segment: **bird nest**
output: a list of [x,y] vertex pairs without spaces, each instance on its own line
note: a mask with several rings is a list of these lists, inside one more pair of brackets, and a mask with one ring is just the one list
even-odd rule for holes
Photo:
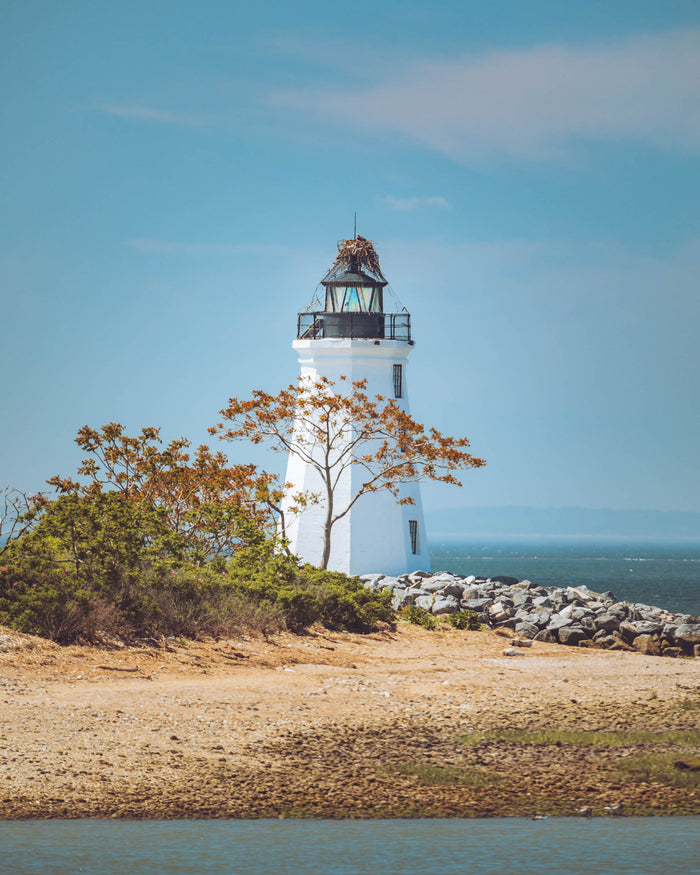
[[338,254],[333,264],[324,279],[329,279],[342,271],[350,271],[354,272],[363,271],[385,282],[387,282],[382,272],[377,254],[371,241],[357,234],[356,238],[339,241],[338,246]]

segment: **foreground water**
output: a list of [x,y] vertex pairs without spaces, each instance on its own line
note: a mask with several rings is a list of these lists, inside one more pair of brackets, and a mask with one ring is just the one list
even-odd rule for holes
[[612,590],[619,599],[659,606],[678,613],[700,614],[700,541],[670,542],[607,540],[596,538],[576,538],[541,539],[536,537],[516,539],[489,539],[476,537],[470,540],[453,538],[437,540],[430,546],[432,569],[481,576],[506,575],[529,580],[541,586],[574,586],[584,584],[594,591]]
[[694,872],[700,853],[700,821],[693,817],[670,818],[550,819],[541,820],[503,819],[370,821],[58,821],[0,823],[0,871],[18,875],[85,872],[94,875],[121,873],[228,873],[232,875],[266,875],[283,871],[337,875],[425,873],[484,875],[507,872],[530,873],[578,873],[586,871],[604,871],[627,875],[642,875],[665,871]]

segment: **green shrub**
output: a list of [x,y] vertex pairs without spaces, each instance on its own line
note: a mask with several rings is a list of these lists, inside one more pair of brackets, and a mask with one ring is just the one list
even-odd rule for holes
[[332,629],[370,631],[380,621],[393,622],[390,593],[371,593],[359,579],[301,564],[296,558],[280,551],[275,542],[261,534],[228,558],[219,555],[206,563],[198,550],[170,527],[161,510],[117,492],[98,492],[84,496],[69,492],[48,504],[35,528],[6,549],[0,574],[0,624],[65,643],[77,640],[94,641],[102,634],[126,637],[224,635],[235,630],[252,629],[266,634],[286,628],[299,631],[318,621]]
[[400,612],[400,617],[408,622],[422,627],[428,630],[434,630],[436,623],[434,616],[428,611],[422,608],[412,605],[403,608]]
[[308,590],[298,589],[290,586],[286,586],[279,589],[274,597],[274,602],[279,608],[289,628],[293,630],[301,630],[314,623],[319,617],[319,605],[315,594]]
[[208,563],[195,560],[167,559],[166,553],[156,561],[146,549],[141,561],[114,562],[110,568],[107,557],[91,558],[95,577],[89,577],[68,555],[60,540],[52,536],[42,540],[37,536],[34,549],[13,550],[0,574],[0,625],[47,637],[62,643],[80,640],[95,641],[102,635],[126,637],[225,635],[245,629],[268,634],[287,628],[298,632],[318,621],[333,630],[370,631],[381,621],[391,623],[395,616],[388,592],[371,593],[357,578],[298,564],[295,558],[276,553],[272,544],[246,549],[223,563],[220,558]]
[[391,606],[391,594],[386,592],[371,593],[358,578],[308,565],[300,566],[295,558],[274,551],[274,545],[268,544],[240,551],[228,563],[228,573],[238,590],[257,602],[266,602],[276,605],[281,609],[289,628],[297,630],[319,622],[332,630],[369,631],[379,622],[394,622],[395,614]]
[[468,610],[460,610],[448,615],[447,620],[453,627],[459,630],[464,630],[477,631],[481,629],[481,622],[479,616],[473,612]]

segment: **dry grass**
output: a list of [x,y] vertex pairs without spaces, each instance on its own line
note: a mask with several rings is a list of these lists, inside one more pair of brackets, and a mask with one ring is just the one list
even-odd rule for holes
[[615,763],[616,767],[632,780],[636,782],[668,784],[675,787],[694,788],[700,787],[700,771],[684,768],[676,763],[682,762],[675,751],[658,754],[642,753],[619,760]]
[[512,742],[537,745],[567,745],[604,747],[661,744],[686,745],[700,745],[700,730],[649,731],[619,730],[587,731],[555,729],[553,730],[531,731],[508,730],[484,732],[458,737],[461,744],[472,745],[487,741]]
[[484,770],[472,767],[451,765],[441,766],[422,763],[402,763],[385,768],[385,773],[402,775],[416,778],[423,786],[444,786],[457,785],[471,787],[491,787],[502,783],[503,779]]

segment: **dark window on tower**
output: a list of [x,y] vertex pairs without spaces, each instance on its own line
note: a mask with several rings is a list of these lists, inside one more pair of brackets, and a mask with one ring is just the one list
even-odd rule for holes
[[403,366],[400,364],[393,364],[393,377],[394,397],[399,398],[403,397],[402,376],[402,372]]
[[409,529],[411,545],[411,550],[413,554],[418,554],[418,520],[409,520]]

